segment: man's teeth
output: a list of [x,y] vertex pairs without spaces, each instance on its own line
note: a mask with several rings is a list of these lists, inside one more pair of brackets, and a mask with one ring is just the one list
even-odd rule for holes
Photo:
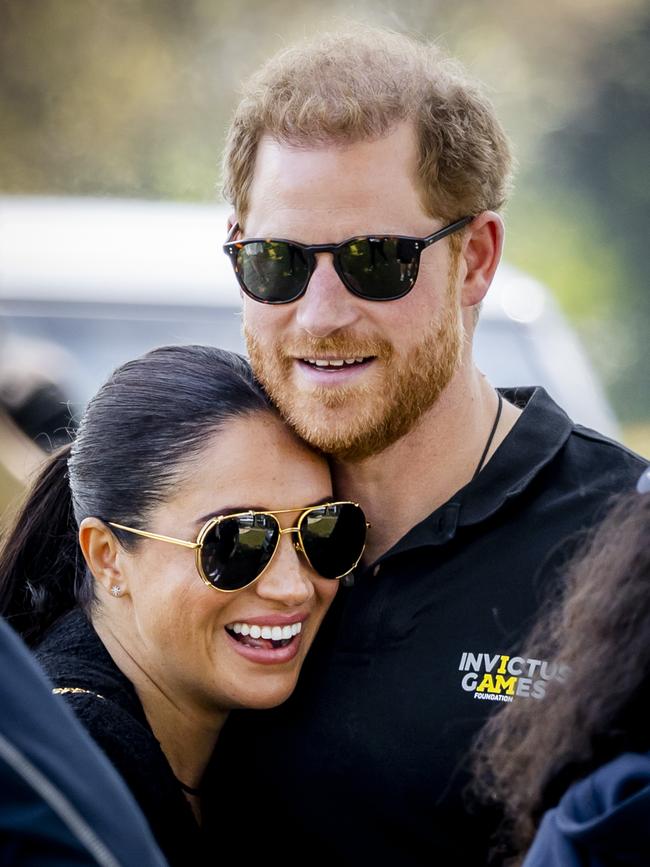
[[301,632],[302,623],[298,622],[281,627],[264,625],[265,626],[252,625],[242,622],[237,622],[226,627],[236,634],[241,634],[256,639],[262,638],[275,641],[284,640],[288,640],[297,635]]
[[305,358],[303,361],[321,368],[332,367],[341,367],[345,365],[350,365],[363,363],[365,359],[362,356],[357,358],[341,359],[317,359]]

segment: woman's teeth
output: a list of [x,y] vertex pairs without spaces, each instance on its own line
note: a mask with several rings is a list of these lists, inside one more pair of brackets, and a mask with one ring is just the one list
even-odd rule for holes
[[282,627],[277,626],[250,624],[243,622],[236,622],[225,626],[226,630],[239,641],[250,646],[262,646],[261,641],[271,641],[273,648],[284,647],[300,633],[302,628],[302,622],[296,622]]
[[231,630],[236,634],[249,635],[255,639],[261,638],[274,640],[289,639],[301,632],[302,623],[298,622],[281,627],[279,626],[268,626],[250,625],[246,623],[237,622],[226,628]]

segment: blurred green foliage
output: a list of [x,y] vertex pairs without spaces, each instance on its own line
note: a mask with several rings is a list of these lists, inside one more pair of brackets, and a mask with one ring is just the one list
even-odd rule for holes
[[650,417],[650,340],[650,300],[645,277],[646,228],[650,203],[650,69],[650,12],[643,0],[548,0],[542,5],[515,0],[359,0],[355,3],[273,0],[0,0],[0,191],[12,193],[49,193],[205,200],[217,197],[220,149],[241,80],[269,54],[298,37],[335,24],[340,14],[439,40],[485,83],[518,149],[519,181],[508,212],[507,258],[549,284],[581,332],[621,417],[632,420]]

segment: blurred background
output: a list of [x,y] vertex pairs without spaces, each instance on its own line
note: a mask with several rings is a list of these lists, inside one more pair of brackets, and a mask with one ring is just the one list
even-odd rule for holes
[[[380,0],[324,3],[319,0],[110,0],[0,0],[0,197],[7,204],[45,197],[86,197],[184,203],[185,227],[219,200],[219,167],[222,144],[241,81],[271,53],[301,36],[335,24],[341,16],[384,25],[439,41],[485,84],[514,143],[519,166],[516,188],[506,215],[508,262],[547,287],[580,341],[616,415],[620,437],[643,455],[650,456],[650,294],[647,287],[647,225],[650,208],[650,6],[640,0],[547,0],[543,3],[501,0]],[[23,208],[21,218],[8,206],[0,212],[0,342],[15,348],[2,359],[5,381],[9,371],[25,371],[38,349],[50,352],[44,367],[65,366],[66,344],[47,347],[32,336],[11,337],[36,278],[11,281],[17,255],[42,272],[53,267],[43,251],[57,224],[70,243],[74,230],[54,215],[44,235],[36,232],[39,218]],[[46,414],[65,404],[65,383],[41,382],[36,373],[16,398],[16,375],[12,374],[5,405],[13,408],[5,422],[28,431],[34,390],[39,394],[36,409]],[[223,234],[221,215],[211,225],[215,262]],[[143,323],[157,288],[153,284],[138,317]],[[181,236],[175,242],[189,260],[192,251]],[[22,218],[27,227],[20,237],[12,233]],[[112,342],[120,341],[121,328],[112,328]],[[113,239],[112,259],[121,259]],[[26,406],[19,403],[32,388]]]

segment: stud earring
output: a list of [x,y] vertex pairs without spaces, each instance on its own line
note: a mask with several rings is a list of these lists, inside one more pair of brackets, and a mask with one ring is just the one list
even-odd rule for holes
[[113,585],[110,590],[111,594],[115,597],[118,597],[122,595],[122,589],[120,585]]

